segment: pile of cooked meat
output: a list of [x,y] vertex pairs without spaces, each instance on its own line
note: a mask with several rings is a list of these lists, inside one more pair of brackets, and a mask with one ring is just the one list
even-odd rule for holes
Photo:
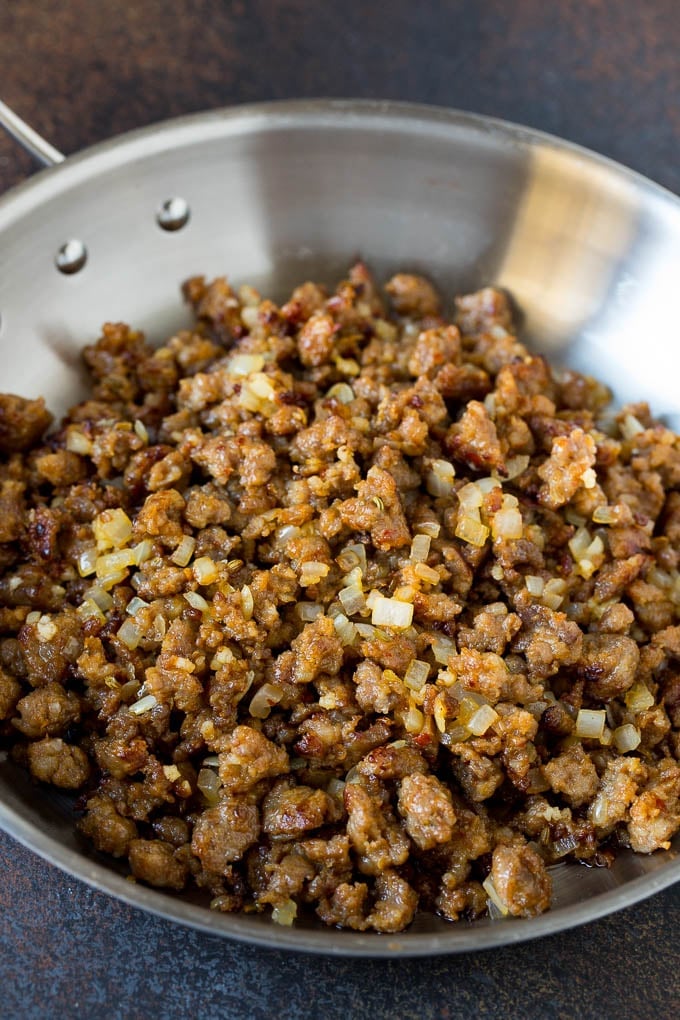
[[607,867],[621,846],[645,854],[667,846],[680,825],[680,440],[641,404],[612,412],[606,387],[573,371],[556,372],[518,342],[508,297],[491,287],[456,299],[454,316],[445,319],[439,297],[427,279],[400,272],[381,291],[361,262],[334,291],[304,282],[281,308],[249,287],[195,277],[183,287],[196,323],[156,348],[125,324],[108,324],[82,355],[91,376],[91,393],[54,428],[43,401],[0,396],[0,745],[39,782],[75,792],[78,830],[103,854],[126,859],[135,880],[175,890],[198,886],[216,911],[268,910],[281,925],[313,912],[329,926],[399,932],[423,909],[453,921],[483,914],[533,916],[551,905],[550,866],[568,859]]

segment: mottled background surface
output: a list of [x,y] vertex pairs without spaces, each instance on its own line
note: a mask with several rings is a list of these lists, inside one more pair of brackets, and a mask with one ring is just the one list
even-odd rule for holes
[[[680,8],[677,0],[558,0],[394,0],[370,3],[299,0],[194,0],[190,3],[153,0],[2,0],[0,7],[0,95],[66,154],[125,130],[179,114],[240,102],[321,95],[393,98],[453,106],[510,119],[563,136],[612,157],[680,193]],[[0,833],[0,1009],[6,1018],[269,1018],[485,1018],[672,1018],[680,1007],[680,886],[606,920],[532,944],[462,957],[407,961],[346,961],[282,954],[244,947],[179,928],[114,901],[63,875]],[[0,193],[33,170],[32,161],[3,136],[0,140]]]

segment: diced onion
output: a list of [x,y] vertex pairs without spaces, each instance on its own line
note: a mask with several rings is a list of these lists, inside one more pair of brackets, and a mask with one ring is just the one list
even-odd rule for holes
[[506,541],[518,540],[522,537],[523,531],[523,522],[521,514],[519,510],[515,508],[498,510],[493,516],[491,525],[492,529],[492,535],[494,539],[499,538]]
[[581,709],[578,713],[576,721],[576,736],[580,738],[600,739],[603,733],[606,722],[606,714],[605,710],[597,710]]
[[113,606],[113,598],[104,589],[97,585],[93,585],[87,593],[88,598],[94,602],[101,610],[103,612],[109,611]]
[[91,619],[95,619],[104,624],[106,618],[99,607],[93,600],[88,598],[78,607],[77,611],[80,618],[84,620]]
[[435,659],[439,664],[448,665],[448,661],[450,656],[455,654],[456,650],[455,644],[452,640],[447,638],[442,635],[438,635],[435,639],[432,645],[432,651]]
[[302,564],[300,576],[300,583],[302,587],[307,587],[318,583],[328,575],[330,569],[329,565],[318,561],[307,561]]
[[631,440],[637,435],[645,431],[644,427],[638,419],[633,414],[627,414],[624,418],[620,426],[620,431],[625,440]]
[[622,754],[636,749],[639,745],[641,741],[641,735],[639,730],[631,724],[626,724],[616,728],[613,732],[613,741],[618,751]]
[[588,468],[582,473],[581,480],[584,488],[589,489],[594,488],[597,482],[597,478],[596,473],[593,468]]
[[197,778],[197,787],[208,801],[217,802],[222,785],[218,774],[208,768],[204,768],[199,771]]
[[506,474],[503,480],[509,481],[518,477],[528,468],[531,458],[527,455],[517,455],[514,457],[508,458],[505,464],[506,468]]
[[474,483],[467,483],[458,490],[457,494],[460,505],[465,511],[469,511],[476,510],[482,507],[484,494],[482,488],[478,485]]
[[346,587],[339,591],[338,596],[347,616],[351,616],[364,610],[366,606],[366,600],[362,589],[356,586]]
[[568,542],[569,548],[572,554],[577,561],[583,557],[591,541],[591,535],[585,527],[580,526],[574,535]]
[[252,619],[254,608],[254,600],[252,591],[248,585],[244,585],[241,590],[240,595],[241,595],[242,611],[245,620],[249,620]]
[[459,516],[455,531],[455,536],[469,544],[480,548],[484,545],[489,535],[489,528],[481,523],[479,519],[471,516]]
[[401,601],[397,599],[378,596],[373,603],[371,623],[376,626],[387,626],[397,629],[405,629],[411,626],[414,608],[413,604]]
[[227,373],[232,376],[247,376],[255,372],[259,372],[265,367],[265,361],[261,354],[236,354],[227,362],[226,369]]
[[118,637],[130,650],[134,650],[139,644],[142,635],[139,628],[133,619],[126,619],[117,632]]
[[351,403],[356,397],[350,385],[344,382],[341,382],[334,385],[327,391],[326,396],[327,399],[334,399],[344,404]]
[[412,703],[404,718],[404,726],[408,733],[420,733],[424,724],[424,717],[422,712]]
[[431,462],[430,469],[426,476],[426,487],[428,492],[435,497],[441,497],[450,495],[454,488],[455,468],[450,462],[442,459],[436,459]]
[[214,670],[218,670],[230,662],[234,660],[234,656],[231,650],[227,647],[222,647],[217,650],[210,663],[210,669]]
[[525,575],[525,585],[530,594],[539,597],[543,594],[545,584],[544,580],[540,576],[532,575]]
[[335,630],[343,645],[347,646],[352,644],[356,638],[357,634],[356,627],[344,614],[340,613],[333,619]]
[[492,880],[491,875],[490,875],[483,881],[482,885],[489,899],[502,915],[506,916],[509,912],[507,904],[501,898]]
[[272,911],[272,919],[274,923],[285,926],[292,926],[297,916],[297,904],[292,899],[288,899],[283,903],[274,907]]
[[129,615],[134,616],[141,609],[149,608],[149,603],[136,596],[131,599],[126,608],[126,611]]
[[147,428],[141,420],[137,419],[134,423],[134,430],[136,434],[143,442],[148,444],[149,440],[149,434]]
[[98,555],[97,550],[93,547],[82,551],[78,558],[77,565],[80,576],[85,577],[94,573],[96,568],[96,562]]
[[638,681],[627,691],[624,697],[625,704],[630,711],[634,713],[638,713],[652,708],[655,703],[654,697],[647,687],[642,681]]
[[428,663],[417,659],[412,659],[408,666],[404,678],[404,682],[407,687],[414,691],[419,691],[426,683],[429,673],[430,668]]
[[324,612],[323,605],[311,602],[299,602],[297,605],[297,612],[300,619],[305,622],[311,622]]
[[182,539],[170,558],[175,564],[181,567],[187,566],[191,559],[196,545],[196,540],[191,536],[185,535]]
[[153,554],[153,543],[148,539],[144,539],[136,545],[132,547],[132,550],[135,555],[135,561],[136,565],[140,565],[150,559]]
[[255,718],[265,719],[269,716],[272,707],[280,702],[284,694],[284,690],[280,686],[268,683],[264,683],[256,692],[251,699],[249,707],[249,714]]
[[155,696],[150,694],[143,697],[129,707],[130,713],[134,715],[142,715],[146,713],[156,706],[158,702]]
[[417,563],[414,569],[414,572],[417,577],[429,584],[438,584],[441,579],[437,570],[424,563]]
[[411,544],[410,561],[418,563],[425,563],[429,555],[431,542],[431,538],[427,535],[423,534],[418,534],[414,536]]
[[68,451],[81,455],[90,455],[93,451],[93,446],[91,440],[85,435],[74,427],[69,427],[66,436],[65,446]]
[[184,594],[184,598],[192,608],[199,610],[204,613],[209,612],[210,608],[209,603],[199,593],[190,591]]
[[176,655],[171,657],[169,664],[171,668],[183,671],[184,672],[191,673],[195,672],[196,666],[192,660],[183,656]]
[[204,556],[193,561],[192,568],[194,577],[200,585],[209,585],[215,582],[219,576],[219,571],[217,565],[210,557]]
[[133,549],[123,549],[102,555],[97,558],[95,566],[96,572],[98,578],[103,578],[126,570],[129,566],[136,565],[135,555]]
[[103,510],[93,521],[93,531],[98,550],[101,552],[111,548],[120,549],[127,545],[132,535],[132,523],[125,511],[120,508]]
[[440,535],[441,527],[439,523],[432,521],[423,521],[415,526],[417,532],[421,534],[429,536],[431,538],[436,538]]
[[593,512],[592,517],[593,522],[599,524],[615,524],[618,518],[618,514],[615,507],[607,505],[597,506]]
[[467,722],[466,724],[471,733],[476,736],[482,736],[499,718],[498,713],[489,705],[482,705]]

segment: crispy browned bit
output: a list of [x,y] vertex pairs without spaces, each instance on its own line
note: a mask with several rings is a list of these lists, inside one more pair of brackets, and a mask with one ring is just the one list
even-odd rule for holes
[[644,853],[667,848],[680,826],[680,440],[637,404],[605,422],[606,389],[574,371],[555,377],[545,359],[531,355],[516,337],[509,298],[491,286],[456,299],[456,323],[444,321],[441,300],[427,279],[399,272],[382,291],[361,262],[332,293],[308,281],[280,308],[249,287],[195,277],[183,287],[197,321],[155,350],[127,324],[109,324],[83,354],[92,376],[92,393],[45,439],[51,419],[42,401],[0,395],[0,745],[38,781],[80,793],[80,831],[103,853],[126,859],[136,880],[171,890],[203,890],[215,910],[267,909],[283,925],[309,910],[328,923],[360,931],[400,932],[422,908],[454,921],[491,910],[531,917],[551,905],[550,865],[568,858],[610,863],[616,844]]

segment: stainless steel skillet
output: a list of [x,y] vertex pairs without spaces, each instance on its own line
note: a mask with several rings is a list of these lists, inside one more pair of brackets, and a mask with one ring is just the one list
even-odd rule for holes
[[[511,289],[524,315],[524,335],[539,350],[608,381],[619,400],[646,399],[676,427],[680,424],[680,388],[677,383],[680,340],[675,291],[680,253],[680,200],[650,182],[602,158],[536,132],[468,114],[392,103],[317,101],[242,107],[177,120],[99,145],[36,176],[0,200],[0,315],[1,389],[45,398],[58,413],[79,394],[78,352],[105,320],[126,320],[159,340],[185,321],[178,284],[189,275],[226,273],[236,282],[250,281],[275,298],[306,276],[331,281],[359,254],[381,275],[405,266],[427,272],[449,294],[490,281]],[[621,856],[611,870],[566,867],[555,871],[555,907],[538,919],[451,925],[425,916],[400,936],[364,935],[309,927],[279,928],[264,917],[216,915],[191,902],[132,884],[81,844],[72,832],[69,801],[39,789],[4,761],[0,765],[0,825],[45,858],[100,889],[176,921],[254,943],[342,955],[428,955],[502,945],[558,931],[628,905],[680,879],[679,839],[671,850],[648,857]]]

